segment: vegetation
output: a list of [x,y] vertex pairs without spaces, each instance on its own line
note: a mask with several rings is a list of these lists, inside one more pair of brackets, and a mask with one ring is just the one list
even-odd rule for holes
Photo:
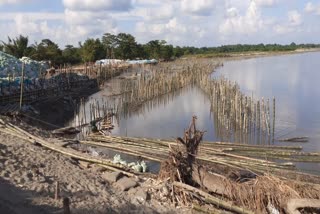
[[19,58],[26,56],[36,60],[47,60],[51,61],[53,65],[57,65],[66,63],[73,64],[77,64],[83,62],[93,62],[97,60],[105,58],[125,59],[150,59],[169,60],[186,55],[197,55],[209,57],[212,56],[226,56],[231,53],[258,52],[292,51],[303,48],[320,48],[320,44],[298,44],[292,43],[289,45],[269,44],[247,45],[249,44],[226,45],[215,47],[203,47],[199,48],[195,47],[182,47],[178,46],[174,47],[166,42],[165,40],[152,40],[145,44],[138,44],[134,36],[124,33],[115,34],[106,33],[99,39],[88,38],[83,44],[79,42],[78,48],[71,45],[66,45],[64,49],[60,49],[58,45],[49,39],[43,39],[39,44],[37,43],[30,45],[28,37],[20,35],[16,38],[12,38],[8,37],[8,42],[3,42],[0,45],[0,50]]
[[37,44],[37,43],[28,48],[32,49],[30,50],[28,55],[25,55],[30,57],[33,59],[41,61],[42,60],[49,60],[55,64],[59,64],[63,63],[62,52],[58,45],[50,40],[48,39],[44,39],[40,42],[42,43]]
[[7,53],[17,57],[20,58],[29,54],[31,49],[28,47],[28,43],[29,43],[28,37],[25,37],[21,35],[15,39],[10,39],[12,38],[8,37],[8,42],[6,43],[3,42],[3,47],[4,49]]
[[83,46],[80,42],[80,47],[79,51],[82,61],[87,62],[92,62],[105,57],[106,56],[105,54],[104,47],[99,39],[88,39],[84,42]]
[[219,54],[247,52],[262,52],[289,51],[293,51],[298,49],[319,48],[320,48],[320,44],[300,44],[298,45],[294,43],[289,44],[291,45],[270,44],[263,44],[253,45],[245,44],[229,45],[225,45],[218,47],[209,47],[211,48],[205,47],[200,48],[190,47],[184,47],[183,50],[184,55],[197,54]]

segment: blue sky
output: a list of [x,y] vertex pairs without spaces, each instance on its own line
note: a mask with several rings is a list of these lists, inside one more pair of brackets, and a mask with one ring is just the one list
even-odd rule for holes
[[164,39],[174,45],[191,46],[216,46],[226,44],[247,43],[251,44],[262,43],[320,43],[320,0],[0,0],[0,40],[6,41],[7,36],[15,37],[20,34],[29,36],[30,42],[39,41],[44,38],[49,38],[56,42],[62,47],[68,44],[77,45],[79,41],[83,41],[89,37],[100,38],[105,32],[114,33],[125,32],[134,35],[138,42],[144,43],[154,39]]

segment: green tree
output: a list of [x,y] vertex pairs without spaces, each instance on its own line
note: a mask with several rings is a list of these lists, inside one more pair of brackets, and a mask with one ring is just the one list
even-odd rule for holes
[[3,48],[5,52],[18,58],[20,58],[24,56],[26,56],[29,51],[30,50],[28,46],[29,40],[27,36],[26,37],[21,35],[20,36],[14,39],[12,39],[9,37],[8,36],[8,41],[7,43],[3,42]]
[[161,54],[160,52],[161,50],[161,45],[159,40],[153,40],[149,41],[145,46],[145,48],[148,58],[150,58],[159,59]]
[[36,60],[41,60],[52,61],[50,62],[54,65],[58,65],[63,63],[62,52],[58,45],[50,40],[51,39],[43,39],[40,44],[36,43],[35,43],[32,48],[33,48],[31,52],[30,53],[30,57]]
[[105,57],[105,50],[102,43],[101,43],[100,39],[94,39],[90,38],[92,39],[87,39],[81,47],[81,57],[83,62],[93,62],[99,59],[101,59]]
[[143,45],[139,44],[138,43],[135,49],[135,56],[138,58],[144,59],[148,58],[148,57]]
[[171,45],[167,45],[166,41],[164,40],[163,39],[160,43],[160,58],[164,60],[170,60],[173,56],[173,46]]
[[179,57],[183,56],[184,52],[182,48],[180,46],[176,46],[173,51],[173,53],[174,57],[179,58]]
[[66,45],[64,50],[62,51],[62,55],[63,61],[64,63],[77,64],[81,62],[81,60],[80,49],[75,47],[71,45]]
[[118,41],[117,36],[109,33],[105,33],[102,38],[102,43],[106,51],[106,58],[115,58],[115,51],[118,45]]
[[117,36],[117,43],[116,56],[117,56],[122,59],[133,59],[139,56],[137,54],[138,45],[134,37],[130,34],[123,33],[119,33]]

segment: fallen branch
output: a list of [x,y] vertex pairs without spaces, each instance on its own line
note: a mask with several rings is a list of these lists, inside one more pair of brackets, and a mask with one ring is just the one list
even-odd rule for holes
[[227,210],[228,210],[241,214],[251,214],[255,213],[251,211],[241,207],[235,205],[231,202],[225,201],[221,199],[215,197],[211,195],[196,188],[186,184],[179,182],[173,182],[173,184],[174,186],[182,188],[186,190],[200,194],[203,198],[204,197],[206,202],[213,204],[219,207],[221,207]]
[[109,169],[113,169],[113,168],[124,171],[128,171],[130,170],[120,165],[112,163],[112,162],[97,158],[93,158],[87,155],[82,153],[75,150],[70,151],[70,150],[63,147],[59,147],[51,143],[49,143],[42,139],[33,135],[22,129],[16,126],[11,124],[7,124],[10,128],[6,130],[0,129],[0,131],[20,138],[32,143],[36,142],[42,146],[53,151],[63,154],[76,159],[92,163],[97,163],[95,164],[109,166]]
[[300,208],[318,208],[316,209],[320,210],[320,200],[314,199],[292,199],[288,201],[287,205],[287,209],[288,214],[299,214],[301,213],[297,210]]
[[293,138],[288,138],[280,139],[277,141],[284,142],[308,142],[309,140],[309,138],[307,137],[291,137]]

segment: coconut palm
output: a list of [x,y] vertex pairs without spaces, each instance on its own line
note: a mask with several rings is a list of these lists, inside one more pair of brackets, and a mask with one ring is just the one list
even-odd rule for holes
[[20,36],[14,39],[8,37],[8,41],[7,43],[3,42],[4,50],[5,52],[18,58],[20,58],[24,56],[29,52],[29,48],[28,45],[29,41],[28,37],[25,37],[21,35]]

